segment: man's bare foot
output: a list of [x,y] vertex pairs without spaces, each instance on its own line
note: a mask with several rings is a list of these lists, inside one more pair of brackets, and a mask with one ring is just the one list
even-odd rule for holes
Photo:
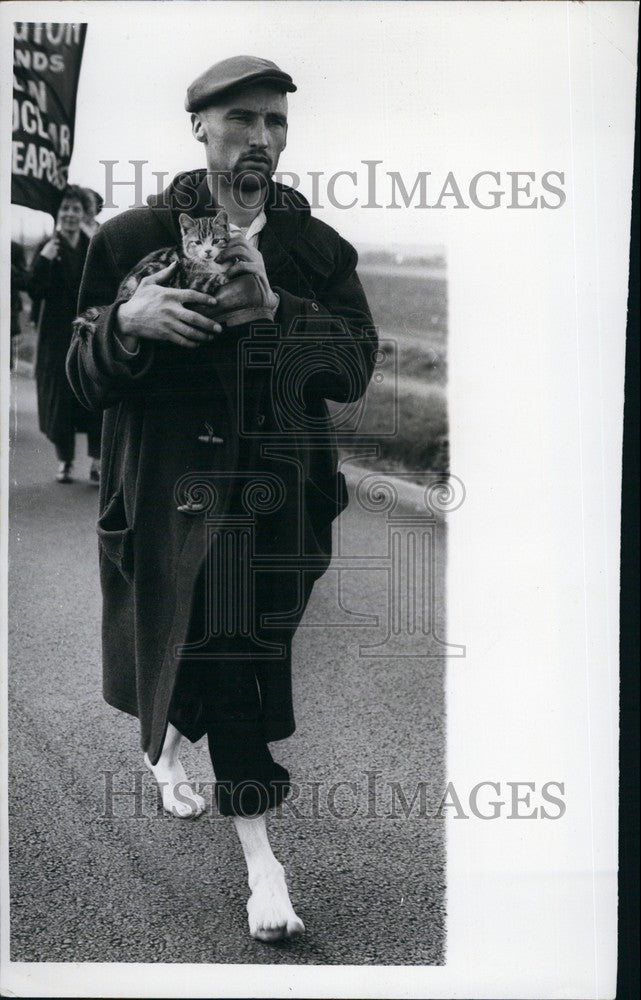
[[247,903],[247,907],[250,934],[253,938],[266,942],[274,942],[296,937],[304,933],[305,929],[303,922],[296,914],[290,901],[282,865],[277,861],[249,882],[252,893]]
[[162,757],[155,766],[151,764],[146,753],[143,761],[153,775],[161,790],[163,807],[168,813],[179,818],[196,818],[204,811],[206,804],[204,798],[194,791],[188,780],[182,763],[177,759],[170,764],[163,762]]
[[161,755],[156,765],[152,765],[147,754],[144,755],[144,762],[153,775],[161,790],[163,806],[167,812],[179,818],[196,818],[205,810],[205,800],[194,791],[188,780],[183,766],[178,757],[178,750],[182,738],[180,733],[172,724],[168,724]]
[[274,942],[298,936],[305,931],[304,925],[293,909],[287,888],[283,867],[274,856],[268,839],[265,814],[250,818],[235,816],[234,823],[245,857],[248,873],[248,881],[251,894],[247,904],[250,934],[255,939],[267,942]]

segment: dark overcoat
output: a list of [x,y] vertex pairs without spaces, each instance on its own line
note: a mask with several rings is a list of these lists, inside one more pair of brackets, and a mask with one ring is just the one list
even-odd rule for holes
[[76,314],[81,277],[89,243],[88,237],[82,231],[75,249],[61,235],[58,259],[52,261],[42,256],[40,252],[47,239],[36,248],[27,283],[27,290],[33,301],[33,312],[38,324],[38,344],[35,370],[40,430],[54,443],[66,440],[70,432],[94,429],[100,432],[100,415],[89,413],[77,400],[66,377],[65,364],[72,336],[72,324]]
[[[251,641],[266,738],[282,739],[294,732],[288,640],[301,618],[313,581],[325,571],[331,558],[331,522],[348,502],[344,480],[337,470],[337,454],[325,399],[352,401],[363,395],[372,372],[377,339],[365,297],[356,273],[357,252],[330,227],[312,217],[306,200],[294,190],[272,184],[266,208],[267,222],[258,242],[271,286],[281,297],[274,323],[228,329],[212,343],[193,350],[141,338],[137,355],[127,356],[117,343],[117,289],[122,278],[147,253],[179,242],[177,188],[186,177],[192,186],[204,183],[204,170],[179,176],[164,194],[103,224],[91,243],[80,294],[79,310],[90,309],[91,323],[78,324],[67,359],[67,375],[79,399],[92,410],[104,409],[99,531],[103,614],[103,692],[108,703],[140,718],[142,745],[154,762],[160,754],[179,672],[179,651],[189,632],[196,584],[224,524],[249,525],[250,546],[265,570],[261,587],[265,610],[281,616]],[[198,726],[185,734],[196,739]],[[287,601],[274,596],[287,591]]]

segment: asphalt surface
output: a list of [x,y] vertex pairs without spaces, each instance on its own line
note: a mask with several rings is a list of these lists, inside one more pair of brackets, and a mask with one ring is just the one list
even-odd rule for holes
[[[369,657],[358,648],[385,641],[390,584],[386,513],[366,512],[354,501],[339,521],[341,570],[331,569],[317,585],[293,650],[297,733],[287,741],[271,745],[275,758],[290,768],[298,797],[269,818],[273,850],[285,866],[294,907],[306,924],[306,936],[289,944],[265,945],[247,935],[245,866],[232,824],[218,815],[211,794],[208,752],[186,744],[183,757],[188,774],[200,783],[209,807],[198,821],[175,820],[161,812],[152,778],[143,768],[136,720],[109,707],[101,698],[100,608],[95,527],[97,492],[86,480],[85,438],[78,438],[77,482],[66,486],[56,484],[54,447],[38,432],[34,381],[23,373],[13,379],[10,521],[9,704],[11,960],[22,961],[338,964],[441,964],[445,958],[445,830],[436,810],[444,785],[444,664],[430,630],[404,635],[405,602],[399,636]],[[443,526],[435,528],[435,623],[442,630]],[[359,619],[354,614],[378,615],[378,622]]]

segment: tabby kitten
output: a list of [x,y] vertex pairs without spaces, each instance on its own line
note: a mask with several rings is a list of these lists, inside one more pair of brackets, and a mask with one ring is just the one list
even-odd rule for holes
[[229,237],[229,227],[226,213],[220,210],[216,215],[193,219],[184,213],[179,216],[182,238],[182,263],[187,279],[187,283],[190,288],[202,279],[206,281],[214,280],[208,286],[210,291],[226,282],[225,273],[230,266],[230,262],[218,264],[216,259]]
[[122,301],[130,298],[144,277],[157,272],[178,260],[180,265],[169,283],[169,287],[194,288],[211,293],[226,282],[226,272],[231,262],[217,263],[217,255],[224,247],[229,237],[228,215],[222,210],[213,215],[194,219],[183,212],[179,218],[182,241],[181,251],[174,247],[168,247],[152,252],[138,262],[121,283],[117,297]]
[[[116,300],[120,302],[129,300],[139,285],[142,279],[161,270],[179,260],[180,265],[168,283],[169,288],[194,288],[210,294],[227,281],[226,272],[231,262],[220,264],[215,260],[229,238],[229,228],[227,214],[221,210],[214,215],[198,218],[192,218],[184,213],[179,216],[182,244],[180,251],[177,247],[166,247],[150,253],[137,263],[121,283],[118,290]],[[76,334],[85,340],[94,334],[100,311],[97,307],[90,307],[74,320],[73,327]],[[206,315],[206,309],[198,306],[198,311]]]

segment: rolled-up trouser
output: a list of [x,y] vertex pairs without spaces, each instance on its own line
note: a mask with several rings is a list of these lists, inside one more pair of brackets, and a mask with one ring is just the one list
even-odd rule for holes
[[[199,718],[205,725],[209,751],[216,780],[213,792],[221,815],[253,817],[278,805],[290,792],[289,771],[272,758],[258,709],[258,695],[253,667],[249,664],[230,663],[215,663],[201,697]],[[243,710],[222,715],[219,710],[219,683],[224,688],[231,678]],[[193,739],[180,706],[173,703],[169,713],[169,721],[189,739]],[[247,709],[256,698],[256,708],[253,713]],[[206,672],[204,663],[200,668]]]
[[260,700],[253,663],[243,661],[214,661],[200,663],[200,674],[202,717],[207,730],[208,746],[216,779],[215,794],[218,809],[224,815],[256,816],[279,804],[289,791],[289,771],[273,760],[265,738],[261,714]]
[[[212,639],[199,647],[199,656],[182,655],[168,719],[187,739],[196,740],[201,732],[206,732],[216,782],[214,792],[219,811],[226,816],[256,816],[279,804],[289,792],[289,772],[272,758],[264,725],[265,711],[257,678],[271,671],[287,676],[290,668],[291,631],[278,633],[284,653],[280,660],[260,664],[252,659],[247,639],[241,636]],[[192,643],[203,635],[203,581],[201,576],[197,586],[188,640]],[[264,690],[264,695],[269,698],[269,690]]]

